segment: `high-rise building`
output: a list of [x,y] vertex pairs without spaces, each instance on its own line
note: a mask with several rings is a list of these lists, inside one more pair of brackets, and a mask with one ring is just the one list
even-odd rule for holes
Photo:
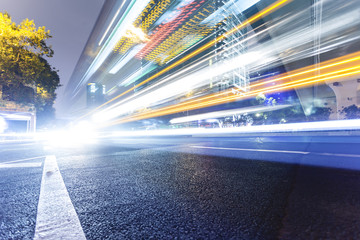
[[87,88],[87,108],[95,108],[99,106],[105,102],[105,86],[97,83],[88,83]]

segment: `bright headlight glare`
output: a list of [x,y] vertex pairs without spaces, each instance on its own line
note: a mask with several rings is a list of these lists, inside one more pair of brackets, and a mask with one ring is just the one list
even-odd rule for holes
[[70,128],[70,129],[45,133],[40,137],[46,144],[55,147],[77,147],[88,144],[96,143],[97,135],[95,130],[91,124],[87,122],[81,122]]

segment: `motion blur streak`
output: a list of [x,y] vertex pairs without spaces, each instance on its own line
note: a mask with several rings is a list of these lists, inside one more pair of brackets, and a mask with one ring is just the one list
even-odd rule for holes
[[85,117],[93,113],[104,106],[129,93],[135,89],[143,85],[160,76],[179,65],[183,63],[202,52],[208,49],[216,43],[237,31],[238,31],[250,24],[255,22],[262,18],[279,9],[287,4],[293,0],[282,0],[274,3],[247,20],[234,28],[213,40],[206,44],[201,47],[195,51],[185,56],[169,66],[162,70],[140,83],[123,92],[122,93],[103,104],[79,118],[80,119]]
[[[191,73],[199,71],[198,68],[199,67],[203,64],[210,60],[215,56],[218,56],[222,54],[222,52],[215,52],[213,51],[205,55],[205,58],[195,63],[191,63],[174,73],[169,76],[166,76],[165,78],[138,92],[136,92],[132,95],[117,102],[103,110],[104,111],[108,111],[132,99],[137,97],[142,94],[146,92],[150,92],[157,87],[165,83],[175,79],[178,77],[187,73]],[[275,25],[268,27],[264,30],[258,32],[248,37],[249,33],[243,35],[247,37],[245,38],[239,42],[232,46],[229,47],[232,48],[249,41],[263,34],[270,29],[276,27],[277,25],[276,23]],[[104,114],[104,112],[97,112],[96,115],[100,115]],[[265,25],[263,24],[258,27],[258,29],[259,29]],[[100,107],[89,113],[93,113],[95,110],[99,110]],[[103,106],[110,102],[108,102],[101,106]],[[84,117],[88,115],[88,114],[83,116]]]
[[189,135],[198,136],[210,134],[212,135],[233,134],[249,133],[286,132],[298,132],[321,131],[351,130],[357,129],[356,130],[360,129],[360,120],[356,119],[352,120],[347,120],[327,121],[299,123],[278,124],[272,125],[248,126],[244,127],[224,128],[215,128],[211,129],[199,128],[175,129],[158,130],[144,131],[122,131],[114,132],[112,136],[123,137],[150,136],[164,136],[185,135]]
[[124,0],[120,7],[118,9],[115,15],[112,19],[108,27],[104,33],[98,44],[100,46],[104,40],[108,33],[111,27],[119,14],[123,6],[126,2],[128,0]]
[[218,41],[222,39],[227,37],[235,32],[240,30],[246,26],[246,25],[250,24],[271,13],[281,7],[282,7],[292,1],[293,0],[281,0],[283,1],[278,1],[276,2],[272,5],[265,9],[261,12],[252,17],[243,23],[234,28],[228,32],[219,37],[219,38],[215,40]]
[[[110,123],[110,125],[114,125],[122,123],[128,122],[145,119],[171,114],[184,111],[197,109],[221,104],[234,101],[248,97],[252,97],[257,95],[260,93],[268,93],[286,90],[296,87],[302,87],[316,83],[322,82],[328,80],[336,79],[340,77],[344,77],[359,74],[360,70],[356,71],[352,71],[347,73],[324,78],[318,78],[314,80],[305,82],[304,81],[309,79],[302,79],[289,83],[283,84],[278,87],[273,87],[265,88],[250,92],[241,96],[236,96],[236,95],[208,101],[195,104],[187,106],[179,107],[172,106],[172,108],[168,110],[162,110],[152,111],[148,113],[136,115],[132,117],[124,118],[114,122]],[[359,69],[360,65],[355,68]],[[336,74],[336,72],[330,74]]]
[[[263,81],[259,81],[259,83],[253,83],[252,82],[251,87],[256,87],[262,85],[271,83],[303,75],[311,73],[312,74],[317,74],[318,71],[327,69],[328,68],[339,67],[340,65],[349,64],[353,64],[353,62],[358,62],[360,59],[360,52],[356,52],[356,53],[351,54],[335,59],[333,59],[323,63],[323,66],[319,67],[315,67],[313,66],[296,71],[292,73],[287,74],[283,77],[279,77],[275,79],[272,80],[266,79]],[[335,68],[338,69],[340,68]]]
[[[289,75],[255,84],[250,86],[251,90],[240,95],[225,96],[231,94],[230,90],[215,94],[210,95],[193,100],[173,105],[159,109],[126,117],[109,123],[109,125],[112,125],[160,116],[190,110],[212,106],[255,96],[261,93],[277,92],[298,87],[303,87],[330,80],[337,80],[341,81],[341,78],[353,75],[360,73],[360,65],[355,65],[360,63],[360,57],[354,57],[354,55],[358,55],[359,52],[356,53],[347,55],[347,56],[325,62],[323,67],[312,66],[312,68],[307,67],[293,72],[290,72]],[[261,88],[255,88],[268,83],[280,82],[278,81],[289,79],[291,80],[273,86]],[[308,76],[307,74],[317,72],[320,68],[324,73],[317,75]],[[348,68],[339,68],[346,66]],[[225,97],[220,97],[224,95]]]
[[268,111],[273,111],[278,110],[284,108],[290,107],[293,105],[281,105],[277,106],[269,106],[271,107],[265,106],[251,107],[236,109],[219,111],[211,112],[203,114],[191,115],[191,116],[176,118],[169,121],[173,124],[176,123],[182,123],[201,120],[206,119],[217,119],[215,118],[230,116],[236,114],[240,114],[251,113],[255,112],[256,113]]

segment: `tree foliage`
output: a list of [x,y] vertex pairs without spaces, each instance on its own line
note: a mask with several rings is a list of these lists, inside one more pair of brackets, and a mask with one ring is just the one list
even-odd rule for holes
[[352,105],[351,105],[347,107],[343,108],[344,109],[340,112],[345,116],[346,119],[360,119],[360,107],[358,107],[354,104]]
[[332,112],[331,108],[325,107],[313,107],[311,114],[308,117],[307,115],[308,121],[324,121],[329,120],[329,118]]
[[34,22],[26,19],[17,25],[11,21],[11,17],[6,13],[0,13],[0,83],[8,85],[14,83],[31,84],[39,78],[40,73],[44,70],[45,66],[40,57],[46,56],[52,58],[53,52],[50,45],[48,47],[45,41],[51,37],[50,32],[43,27],[36,28]]
[[34,104],[38,114],[42,115],[44,111],[53,112],[52,106],[56,97],[55,91],[59,84],[59,77],[56,70],[50,66],[45,57],[52,57],[54,53],[51,46],[45,42],[51,37],[50,32],[43,27],[36,27],[33,20],[25,19],[18,26],[13,22],[9,14],[0,12],[0,83],[3,87],[3,95],[6,100],[14,101],[20,103],[30,103]]

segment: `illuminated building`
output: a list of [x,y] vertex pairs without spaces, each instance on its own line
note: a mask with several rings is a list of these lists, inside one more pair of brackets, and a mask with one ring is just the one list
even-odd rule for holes
[[89,83],[87,86],[87,108],[92,109],[90,108],[94,108],[104,103],[105,101],[105,86],[97,83]]
[[[0,85],[0,134],[4,132],[34,132],[36,129],[36,117],[35,106],[32,104],[20,104],[10,100],[3,96],[3,86]],[[30,93],[33,98],[33,93],[32,88],[28,88]]]
[[[354,17],[360,8],[356,0],[349,1],[339,9],[338,1],[268,0],[200,0],[196,1],[188,0],[114,1],[107,0],[104,5],[98,20],[66,90],[73,112],[82,112],[78,117],[87,118],[109,125],[157,117],[180,117],[185,114],[201,114],[211,111],[220,111],[224,108],[249,107],[260,95],[265,97],[257,104],[270,106],[276,104],[290,105],[300,111],[304,121],[311,120],[319,109],[328,109],[332,111],[331,119],[344,118],[340,113],[343,108],[354,104],[359,106],[359,63],[356,57],[360,51],[359,36],[359,19]],[[107,86],[106,95],[107,102],[99,106],[93,111],[83,111],[86,86],[89,82]]]

